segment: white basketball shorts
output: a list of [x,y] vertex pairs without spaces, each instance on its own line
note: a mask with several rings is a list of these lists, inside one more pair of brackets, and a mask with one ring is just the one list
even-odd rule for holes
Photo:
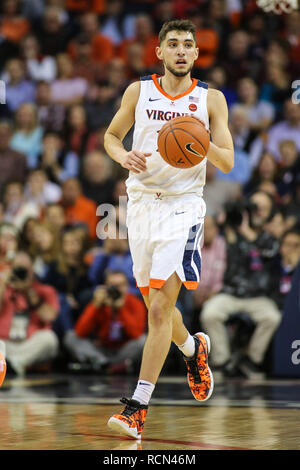
[[175,271],[187,289],[196,289],[200,281],[201,267],[201,248],[203,244],[203,229],[206,206],[202,197],[193,193],[176,196],[166,196],[161,193],[152,194],[144,193],[138,193],[129,199],[127,210],[127,223],[129,244],[133,262],[133,273],[141,293],[145,295],[149,293],[149,287],[160,289]]

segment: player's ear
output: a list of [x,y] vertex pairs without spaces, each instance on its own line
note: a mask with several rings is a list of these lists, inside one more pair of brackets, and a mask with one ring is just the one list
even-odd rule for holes
[[162,51],[160,47],[158,45],[155,49],[156,55],[160,61],[161,59],[162,61]]
[[195,60],[197,60],[199,55],[199,49],[197,46],[195,49]]

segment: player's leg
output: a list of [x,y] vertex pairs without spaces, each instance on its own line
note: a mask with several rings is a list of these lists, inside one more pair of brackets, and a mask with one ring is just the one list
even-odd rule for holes
[[181,286],[181,282],[176,273],[174,272],[160,289],[150,289],[147,301],[148,305],[148,333],[143,352],[142,361],[138,383],[131,400],[121,399],[126,406],[122,413],[112,416],[108,422],[109,427],[118,432],[132,437],[139,438],[141,434],[145,420],[149,401],[171,345],[173,328],[173,319],[174,309]]

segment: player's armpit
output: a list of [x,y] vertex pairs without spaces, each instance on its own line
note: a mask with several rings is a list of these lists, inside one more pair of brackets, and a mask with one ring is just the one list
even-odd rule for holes
[[207,157],[217,168],[226,173],[232,169],[234,165],[234,150],[232,138],[228,126],[228,109],[225,97],[219,90],[209,89],[207,100],[207,106],[210,123],[210,129],[212,141],[210,144]]

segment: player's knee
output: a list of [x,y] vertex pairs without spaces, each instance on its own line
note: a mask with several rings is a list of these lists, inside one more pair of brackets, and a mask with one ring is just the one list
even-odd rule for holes
[[162,303],[153,301],[151,304],[148,313],[148,317],[149,325],[160,328],[159,327],[162,325],[171,321],[172,321],[172,309],[170,305],[166,302]]

